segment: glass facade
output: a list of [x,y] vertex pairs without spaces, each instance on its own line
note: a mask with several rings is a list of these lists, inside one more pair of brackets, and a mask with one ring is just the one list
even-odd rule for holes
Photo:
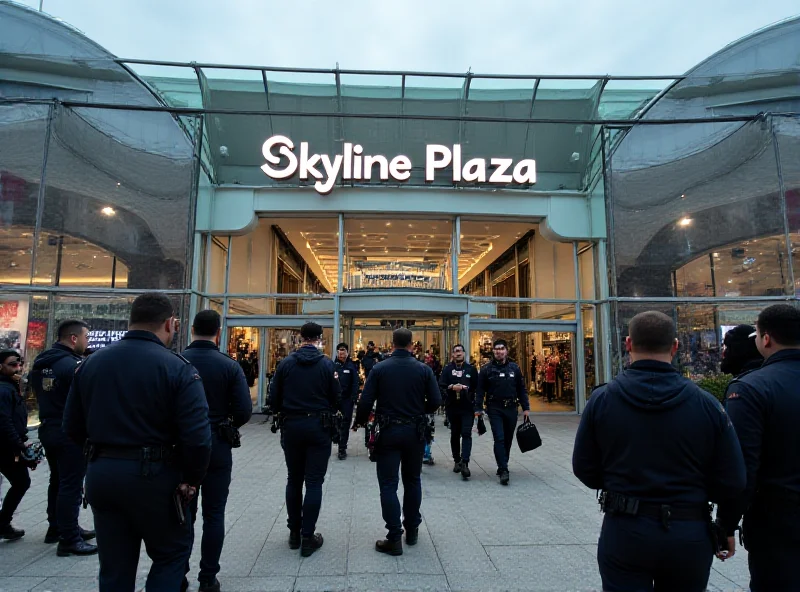
[[[385,348],[392,327],[411,327],[421,359],[443,365],[453,344],[463,342],[477,363],[485,359],[486,344],[502,336],[525,373],[537,410],[580,411],[591,390],[624,367],[626,326],[636,312],[658,308],[675,318],[682,347],[677,363],[689,377],[717,371],[721,338],[728,326],[753,321],[759,309],[776,301],[797,301],[800,290],[800,102],[796,97],[800,20],[787,21],[733,43],[680,78],[434,76],[419,73],[159,65],[121,62],[75,30],[22,6],[1,4],[0,17],[13,24],[0,40],[0,65],[11,74],[0,81],[0,345],[21,349],[28,365],[53,339],[57,323],[74,316],[90,322],[94,347],[109,344],[126,329],[130,301],[143,290],[166,290],[186,327],[193,312],[208,306],[224,315],[224,347],[247,369],[254,405],[260,406],[275,364],[296,346],[299,326],[312,317],[325,327],[324,352],[345,339],[355,355],[371,341]],[[314,174],[274,180],[262,172],[264,140],[281,133],[332,159],[357,143],[365,154],[361,178],[337,178],[329,195],[313,193]],[[499,165],[493,159],[535,160],[536,183],[488,182]],[[461,168],[453,161],[426,178],[426,145],[461,149]],[[377,155],[406,155],[412,164],[406,181],[376,178],[384,164]]]

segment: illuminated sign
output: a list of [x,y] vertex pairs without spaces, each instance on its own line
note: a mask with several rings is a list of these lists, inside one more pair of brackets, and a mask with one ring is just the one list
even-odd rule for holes
[[[295,145],[287,136],[275,135],[264,141],[262,152],[267,163],[260,167],[266,175],[276,180],[287,179],[297,174],[301,180],[315,179],[314,188],[322,195],[331,192],[337,180],[371,181],[377,164],[377,178],[383,181],[393,180],[400,182],[409,181],[413,164],[408,156],[398,155],[390,159],[382,155],[363,155],[363,148],[360,144],[343,143],[343,154],[337,154],[332,158],[326,154],[310,154],[308,142],[300,142],[299,157],[294,151]],[[452,182],[529,185],[536,183],[536,164],[534,159],[523,159],[516,163],[510,158],[489,158],[473,158],[463,163],[461,144],[450,146],[431,144],[426,146],[425,182],[435,182],[437,172],[452,166]]]
[[94,350],[102,348],[112,343],[121,339],[125,335],[126,331],[114,330],[90,330],[88,335],[89,341],[89,348]]

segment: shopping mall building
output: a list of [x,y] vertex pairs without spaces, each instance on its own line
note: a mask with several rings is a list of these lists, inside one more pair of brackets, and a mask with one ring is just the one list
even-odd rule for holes
[[[361,352],[369,341],[388,348],[392,327],[409,326],[421,349],[444,359],[454,343],[464,343],[475,362],[485,362],[493,339],[504,337],[529,381],[535,410],[579,413],[592,389],[625,365],[623,342],[632,315],[655,308],[675,317],[682,345],[677,364],[689,376],[717,369],[721,336],[728,326],[751,321],[769,303],[797,299],[800,276],[796,243],[800,244],[800,19],[785,21],[729,45],[682,76],[598,77],[387,72],[144,62],[117,58],[61,20],[0,0],[0,346],[20,347],[28,361],[52,342],[58,321],[76,316],[90,322],[95,347],[117,339],[126,328],[130,302],[142,290],[163,290],[175,299],[188,341],[188,321],[196,311],[210,306],[224,315],[223,347],[248,370],[257,407],[274,366],[296,346],[300,324],[311,318],[325,327],[325,352],[342,339]],[[549,373],[555,376],[553,403],[542,399]],[[519,62],[520,72],[537,66]]]

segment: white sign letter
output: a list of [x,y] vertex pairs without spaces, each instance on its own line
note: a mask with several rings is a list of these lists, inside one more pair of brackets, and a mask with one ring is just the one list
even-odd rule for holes
[[409,158],[404,155],[398,155],[390,161],[389,168],[390,174],[393,179],[400,181],[407,181],[411,175],[410,170],[412,166]]
[[327,178],[324,183],[319,181],[315,183],[315,188],[319,193],[324,195],[330,192],[334,186],[343,162],[343,155],[339,154],[334,157],[333,163],[332,164],[329,155],[322,155],[322,163],[327,175]]
[[465,165],[463,171],[463,180],[467,182],[486,182],[486,163],[484,159],[476,158],[468,161]]
[[382,180],[388,180],[388,161],[383,155],[366,155],[364,158],[364,178],[367,180],[371,180],[372,168],[375,163],[379,163],[379,178]]
[[261,167],[262,171],[268,176],[275,179],[283,179],[288,178],[295,174],[298,163],[297,158],[292,151],[294,147],[294,143],[287,137],[279,135],[270,138],[263,144],[262,149],[263,155],[267,162],[276,165],[280,165],[280,157],[271,153],[273,146],[280,146],[279,153],[289,159],[289,165],[283,169],[275,169],[266,164]]
[[322,179],[322,174],[313,167],[320,161],[320,154],[314,154],[309,159],[308,152],[308,142],[301,142],[300,146],[301,150],[299,166],[299,179],[308,179],[309,172],[314,178],[318,180]]
[[511,166],[513,162],[513,159],[498,158],[491,158],[491,165],[498,167],[492,174],[489,179],[489,183],[496,183],[500,184],[511,183],[513,182],[513,178],[511,174],[506,174],[506,172]]
[[[445,168],[451,163],[452,157],[451,151],[446,146],[440,145],[426,145],[426,162],[425,166],[426,174],[425,179],[428,183],[434,181],[435,175],[435,169],[441,169]],[[436,160],[435,156],[438,155],[442,156],[442,160]]]
[[536,183],[536,169],[535,160],[530,159],[520,160],[515,167],[513,173],[513,178],[514,182],[521,184],[529,183],[532,184]]

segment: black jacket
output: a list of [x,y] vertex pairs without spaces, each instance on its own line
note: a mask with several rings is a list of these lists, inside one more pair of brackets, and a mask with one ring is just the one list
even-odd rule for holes
[[365,377],[369,375],[369,374],[376,365],[384,359],[379,352],[373,350],[368,352],[367,352],[361,362],[363,368],[365,373]]
[[248,422],[252,415],[252,402],[246,377],[240,365],[234,360],[220,351],[214,343],[204,340],[195,340],[182,354],[197,370],[201,377],[209,409],[209,419],[212,426],[216,426],[229,418],[233,426],[239,427]]
[[355,398],[357,394],[359,384],[358,369],[351,359],[347,358],[343,364],[337,359],[333,360],[335,371],[337,375],[341,390],[341,395],[343,400],[351,400]]
[[28,439],[27,432],[27,409],[25,401],[20,394],[18,385],[10,377],[0,376],[0,451],[3,455],[10,453],[16,454],[26,449],[24,443]]
[[177,465],[182,470],[184,482],[194,485],[200,484],[208,465],[211,449],[211,436],[206,397],[198,372],[187,360],[166,348],[154,334],[146,331],[128,331],[121,340],[95,352],[78,367],[68,396],[62,425],[67,436],[81,446],[88,439],[92,444],[124,447],[167,446],[176,445],[178,449]]
[[405,419],[413,418],[436,411],[441,405],[441,394],[434,374],[430,367],[417,360],[407,350],[395,350],[390,357],[374,367],[366,381],[357,409],[356,424],[366,425],[374,404],[377,400],[376,415]]
[[53,420],[60,423],[62,420],[67,397],[76,369],[81,362],[81,357],[74,353],[73,349],[56,342],[50,349],[46,350],[37,356],[33,364],[29,377],[29,383],[37,398],[39,409],[39,416],[42,421]]
[[530,403],[521,369],[516,363],[508,360],[501,364],[494,359],[489,363],[484,365],[479,374],[475,406],[478,411],[483,410],[484,400],[488,403],[516,398],[524,410],[530,410]]
[[[455,411],[473,412],[478,382],[478,372],[475,368],[465,361],[460,366],[453,362],[444,367],[439,379],[439,385],[445,405],[448,410]],[[459,393],[449,389],[450,385],[459,384],[466,386],[468,390],[461,390]]]
[[728,504],[721,504],[717,515],[731,534],[742,516],[757,497],[759,490],[769,489],[786,490],[800,495],[800,457],[797,453],[800,448],[800,398],[797,393],[800,382],[800,350],[785,350],[774,354],[765,361],[761,368],[740,376],[729,385],[726,394],[726,409],[736,430],[746,466],[746,488]]
[[744,463],[734,429],[720,403],[710,395],[682,376],[670,364],[654,361],[638,361],[608,384],[595,390],[585,407],[576,437],[572,461],[574,474],[589,488],[606,490],[651,502],[668,504],[718,502],[739,494],[745,483]]
[[269,402],[274,411],[290,414],[294,412],[338,411],[341,407],[341,389],[335,375],[334,363],[314,346],[303,346],[279,363],[270,384]]

